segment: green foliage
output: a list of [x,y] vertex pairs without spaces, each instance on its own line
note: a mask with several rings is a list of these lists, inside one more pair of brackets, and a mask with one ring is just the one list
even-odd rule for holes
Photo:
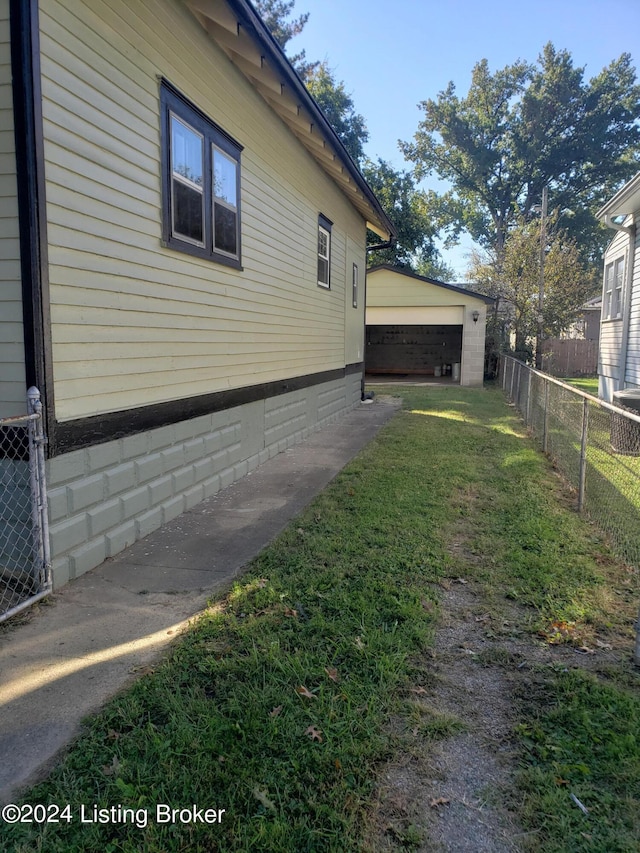
[[[417,272],[434,277],[433,271],[451,273],[445,266],[438,266],[438,254],[434,242],[434,233],[433,219],[430,213],[430,194],[416,188],[415,181],[409,172],[397,171],[387,162],[379,158],[377,162],[366,160],[363,167],[363,174],[379,200],[385,212],[397,228],[397,241],[395,247],[370,253],[368,260],[369,266],[381,264],[389,264],[400,267],[410,268]],[[380,242],[378,237],[373,242]]]
[[[501,256],[497,257],[495,253],[488,253],[483,257],[474,253],[468,274],[477,289],[509,305],[508,320],[496,313],[489,317],[488,330],[491,338],[506,334],[506,330],[514,331],[516,352],[525,352],[528,341],[536,336],[539,312],[541,226],[538,220],[519,222],[509,233]],[[583,267],[575,240],[553,226],[556,216],[547,220],[545,232],[543,327],[545,337],[556,337],[573,322],[580,307],[592,294],[592,281]],[[501,332],[494,329],[497,322],[501,323]]]
[[570,53],[546,44],[536,66],[519,61],[492,74],[485,59],[473,68],[471,87],[464,98],[457,97],[453,82],[435,98],[420,104],[425,113],[412,143],[401,143],[401,149],[416,165],[418,177],[433,173],[452,183],[452,190],[441,197],[442,210],[448,218],[453,240],[464,230],[483,247],[501,256],[509,233],[519,220],[527,220],[541,197],[544,185],[549,187],[550,209],[559,209],[559,226],[577,240],[581,256],[590,262],[598,257],[608,237],[593,215],[614,191],[637,171],[640,160],[640,93],[630,55],[624,54],[591,80],[584,81],[584,68],[575,68]]
[[308,75],[306,79],[307,88],[323,111],[332,127],[356,164],[360,164],[364,157],[364,145],[369,137],[364,117],[356,112],[353,100],[346,90],[344,82],[337,82],[333,73],[326,62],[323,62]]
[[[293,20],[288,20],[295,5],[295,0],[255,0],[255,6],[262,19],[283,51],[290,40],[301,33],[309,18],[309,13],[305,13]],[[306,62],[306,55],[304,50],[288,58],[300,76],[304,79],[318,67],[318,62],[310,63]]]

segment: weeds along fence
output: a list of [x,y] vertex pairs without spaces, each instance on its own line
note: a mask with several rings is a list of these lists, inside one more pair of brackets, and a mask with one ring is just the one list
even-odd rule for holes
[[44,446],[46,440],[44,435],[42,407],[38,390],[32,387],[28,393],[28,413],[21,416],[0,419],[0,622],[9,618],[51,592],[52,587],[50,562]]
[[640,415],[607,403],[536,370],[510,356],[502,356],[500,369],[502,386],[508,398],[517,408],[536,443],[552,460],[562,475],[577,492],[579,512],[586,512],[609,537],[614,548],[627,563],[640,570]]

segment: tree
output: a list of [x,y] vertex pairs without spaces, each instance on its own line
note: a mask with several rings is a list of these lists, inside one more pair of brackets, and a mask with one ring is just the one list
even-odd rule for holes
[[451,183],[451,190],[440,197],[442,209],[448,219],[450,242],[464,230],[484,248],[501,256],[510,232],[520,220],[529,220],[546,184],[551,209],[558,209],[558,225],[576,239],[582,258],[589,262],[598,259],[609,237],[593,215],[623,182],[629,179],[640,167],[640,91],[629,53],[623,55],[586,83],[583,68],[574,68],[570,53],[546,44],[536,66],[519,61],[492,74],[485,59],[474,67],[468,96],[458,98],[453,82],[435,99],[421,103],[424,114],[412,143],[399,143],[406,157],[415,163],[418,178],[434,173]]
[[[295,0],[259,0],[255,0],[256,9],[273,36],[283,50],[291,39],[301,33],[309,18],[309,13],[305,13],[293,20],[288,20],[294,8]],[[305,51],[303,50],[288,58],[303,80],[307,78],[318,66],[319,62],[309,63],[305,61],[306,57]]]
[[309,91],[323,111],[326,117],[352,158],[356,164],[360,165],[364,158],[364,145],[368,140],[369,136],[364,117],[356,112],[354,103],[352,98],[346,91],[344,82],[337,82],[327,63],[323,61],[307,77],[306,84]]
[[[483,255],[474,252],[468,276],[473,280],[475,289],[497,299],[493,315],[488,320],[488,337],[496,341],[502,338],[505,324],[514,335],[516,354],[523,359],[531,355],[531,342],[538,331],[541,223],[534,221],[520,221],[510,232],[506,239],[501,257],[493,249]],[[575,240],[559,229],[552,218],[547,224],[544,252],[544,293],[542,317],[542,326],[545,337],[556,337],[573,322],[580,307],[591,294],[591,282],[583,266]],[[508,305],[507,320],[499,308]]]
[[427,194],[417,189],[410,173],[397,171],[386,161],[378,158],[378,162],[367,160],[363,166],[363,174],[379,200],[385,212],[396,226],[397,232],[397,241],[394,247],[369,253],[369,265],[373,266],[384,263],[419,271],[420,266],[430,271],[423,274],[432,275],[438,264],[438,253],[433,241],[434,229],[429,215]]

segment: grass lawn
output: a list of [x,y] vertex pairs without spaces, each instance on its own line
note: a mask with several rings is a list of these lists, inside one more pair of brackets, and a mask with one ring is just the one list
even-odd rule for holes
[[[47,780],[26,794],[25,802],[72,804],[72,819],[45,826],[0,824],[0,848],[21,853],[232,851],[364,851],[373,819],[377,769],[392,755],[418,748],[398,720],[420,735],[422,749],[456,731],[456,720],[416,717],[415,690],[429,691],[430,682],[420,661],[429,648],[438,622],[439,583],[463,570],[449,545],[461,518],[469,521],[470,577],[485,590],[488,600],[519,602],[526,631],[581,644],[615,636],[630,644],[638,581],[613,560],[592,526],[574,514],[554,472],[532,445],[499,390],[402,387],[404,409],[249,568],[245,576],[182,637],[169,657],[87,723],[86,730]],[[640,834],[640,686],[631,666],[609,671],[599,681],[580,672],[539,672],[520,711],[521,789],[515,796],[525,828],[533,830],[529,849],[540,851],[632,851]],[[219,823],[157,822],[156,805],[226,809]],[[106,823],[78,821],[80,804],[108,811],[121,804],[140,818]],[[396,850],[416,849],[424,841],[419,829],[409,826],[395,835]],[[564,783],[575,785],[594,810],[589,821],[567,798]]]
[[598,377],[582,377],[580,378],[563,378],[562,381],[575,387],[593,396],[598,397]]

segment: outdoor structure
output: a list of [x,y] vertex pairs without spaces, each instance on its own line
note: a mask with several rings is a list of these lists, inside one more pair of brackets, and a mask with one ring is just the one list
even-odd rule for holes
[[602,221],[616,232],[605,253],[599,360],[598,364],[599,384],[599,396],[612,403],[614,393],[626,389],[640,389],[640,237],[637,226],[640,215],[640,172],[632,179],[596,214]]
[[479,386],[483,383],[485,346],[486,312],[493,299],[458,286],[447,284],[387,265],[371,268],[367,274],[366,319],[366,374],[415,375],[445,377],[466,386]]
[[360,402],[364,367],[364,286],[367,227],[388,241],[394,230],[359,171],[251,5],[243,0],[162,0],[136,4],[121,0],[0,0],[0,217],[0,418],[24,412],[27,386],[38,386],[44,402],[53,583],[57,587],[95,566]]

